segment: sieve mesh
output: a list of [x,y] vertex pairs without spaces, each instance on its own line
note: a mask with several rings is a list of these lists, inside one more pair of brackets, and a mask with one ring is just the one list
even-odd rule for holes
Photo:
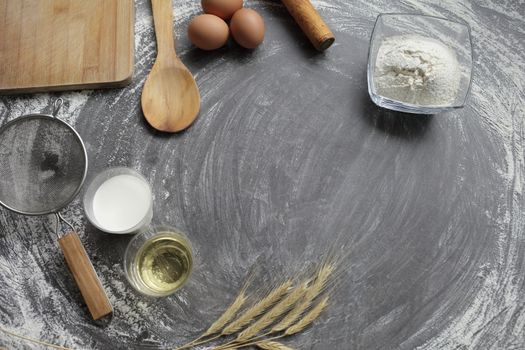
[[76,132],[67,124],[50,116],[40,115],[32,115],[18,118],[4,126],[0,131],[0,203],[12,210],[29,215],[40,215],[58,211],[68,204],[78,192],[84,180],[87,164],[86,154],[82,141]]

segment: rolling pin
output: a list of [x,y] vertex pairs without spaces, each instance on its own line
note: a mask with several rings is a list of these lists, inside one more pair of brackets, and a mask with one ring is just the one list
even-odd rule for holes
[[335,42],[335,36],[318,13],[309,0],[281,0],[289,12],[312,43],[317,50],[323,51],[329,48]]

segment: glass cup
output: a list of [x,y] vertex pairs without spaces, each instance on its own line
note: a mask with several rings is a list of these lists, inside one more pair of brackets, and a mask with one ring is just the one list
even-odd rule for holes
[[124,258],[124,270],[129,283],[139,292],[146,295],[156,297],[168,296],[182,287],[190,276],[193,266],[193,256],[191,244],[184,233],[174,228],[166,226],[156,226],[136,235],[130,242],[126,250]]
[[83,199],[83,204],[86,215],[89,221],[100,230],[108,233],[121,234],[138,233],[150,224],[153,214],[153,197],[151,188],[147,180],[140,174],[133,169],[122,167],[105,169],[95,177],[88,186]]

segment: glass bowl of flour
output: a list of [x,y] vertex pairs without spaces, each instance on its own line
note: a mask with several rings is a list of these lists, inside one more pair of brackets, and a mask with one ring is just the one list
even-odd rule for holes
[[467,24],[431,16],[406,14],[381,14],[377,18],[370,42],[367,77],[369,94],[374,103],[381,107],[402,112],[420,114],[435,114],[463,107],[466,102],[471,85],[472,67],[472,47],[470,29]]

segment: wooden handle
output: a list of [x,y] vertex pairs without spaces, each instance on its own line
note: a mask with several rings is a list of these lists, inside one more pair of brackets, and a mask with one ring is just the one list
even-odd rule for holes
[[292,16],[317,50],[323,51],[329,48],[335,42],[335,36],[318,13],[309,0],[282,0],[283,3]]
[[113,309],[89,258],[81,242],[77,233],[71,232],[59,239],[59,243],[69,267],[93,318],[95,320],[112,313]]
[[167,54],[171,56],[175,50],[175,45],[173,33],[173,27],[172,0],[151,0],[154,24],[157,44],[157,50],[159,57]]

